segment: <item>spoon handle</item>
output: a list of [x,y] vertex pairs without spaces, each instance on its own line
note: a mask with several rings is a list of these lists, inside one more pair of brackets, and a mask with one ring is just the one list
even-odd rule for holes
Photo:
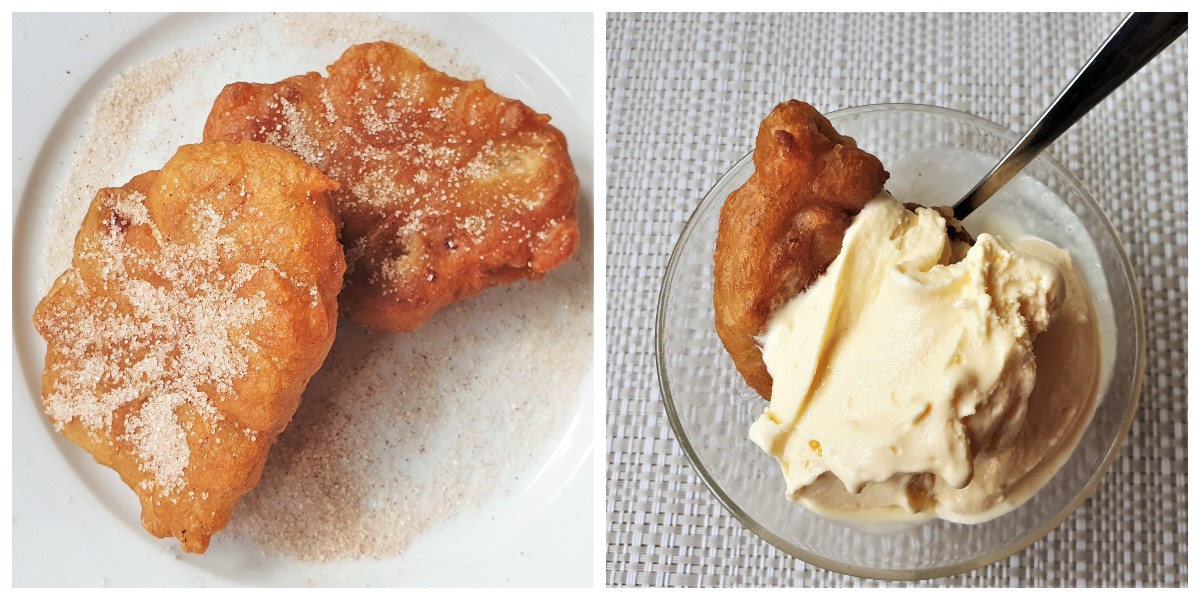
[[1187,30],[1187,13],[1130,13],[1093,55],[1074,78],[1051,104],[1022,138],[994,168],[966,195],[953,206],[954,216],[961,220],[980,206],[1065,131]]

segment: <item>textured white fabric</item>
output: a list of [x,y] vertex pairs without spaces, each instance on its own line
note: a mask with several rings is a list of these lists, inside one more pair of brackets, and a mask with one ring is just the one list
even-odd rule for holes
[[[863,104],[905,102],[939,105],[976,114],[1023,132],[1121,18],[1116,14],[758,15],[609,14],[607,26],[608,477],[607,580],[608,585],[885,585],[806,565],[759,539],[723,509],[696,475],[671,432],[661,401],[653,351],[655,304],[669,255],[689,215],[718,176],[750,149],[758,123],[779,100],[801,98],[826,111]],[[915,585],[1187,585],[1187,292],[1187,134],[1187,34],[1049,148],[1077,176],[1106,210],[1125,243],[1141,285],[1147,319],[1148,361],[1140,407],[1122,452],[1094,496],[1045,538],[1002,562],[967,574]]]

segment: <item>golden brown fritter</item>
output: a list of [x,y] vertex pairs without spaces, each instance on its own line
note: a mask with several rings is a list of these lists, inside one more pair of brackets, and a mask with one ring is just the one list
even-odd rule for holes
[[292,418],[306,384],[324,360],[334,339],[338,296],[345,268],[332,201],[325,194],[337,184],[293,155],[273,146],[248,141],[236,143],[216,142],[181,147],[162,169],[139,175],[122,187],[99,190],[76,237],[72,266],[60,276],[34,313],[35,326],[48,343],[42,386],[43,406],[57,430],[117,472],[141,499],[143,526],[157,537],[175,536],[187,552],[205,552],[212,534],[226,525],[238,498],[257,484],[271,444]]
[[489,90],[482,81],[463,81],[434,70],[406,49],[387,42],[352,46],[329,69],[328,79],[312,72],[272,84],[233,83],[217,97],[205,127],[203,139],[250,139],[276,144],[297,154],[342,184],[334,195],[344,226],[342,236],[348,263],[342,306],[349,318],[365,326],[390,331],[413,331],[440,308],[497,284],[540,277],[568,259],[579,243],[575,206],[578,184],[562,133],[549,124],[549,117]]
[[838,255],[845,230],[864,205],[881,192],[888,175],[877,158],[857,148],[854,139],[839,135],[825,117],[807,103],[791,100],[777,105],[759,127],[753,158],[755,171],[748,181],[728,197],[721,212],[714,259],[714,302],[717,332],[746,382],[766,399],[770,400],[772,379],[763,363],[756,337],[762,334],[773,311],[808,287]]

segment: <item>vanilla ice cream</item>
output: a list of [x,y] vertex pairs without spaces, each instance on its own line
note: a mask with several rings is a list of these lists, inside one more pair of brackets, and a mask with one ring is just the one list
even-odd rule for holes
[[[965,522],[987,519],[1024,501],[1054,473],[1074,445],[1091,412],[1086,402],[1031,399],[1040,360],[1035,360],[1035,338],[1057,321],[1067,320],[1052,354],[1071,362],[1070,376],[1048,378],[1039,388],[1069,399],[1096,389],[1096,346],[1075,344],[1089,327],[1090,304],[1066,253],[1045,244],[1034,249],[1045,259],[1017,250],[1000,239],[983,233],[971,247],[948,236],[944,219],[932,209],[909,210],[888,196],[868,204],[847,231],[838,257],[808,289],[775,312],[761,340],[764,361],[773,378],[772,403],[751,429],[751,439],[780,462],[788,497],[820,513],[839,517],[905,520],[935,516]],[[1062,423],[1032,423],[1027,414]]]

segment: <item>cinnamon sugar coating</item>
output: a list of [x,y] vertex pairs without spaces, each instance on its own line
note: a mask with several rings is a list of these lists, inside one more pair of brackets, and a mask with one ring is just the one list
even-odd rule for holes
[[333,195],[344,224],[342,235],[348,263],[342,306],[349,318],[370,328],[392,331],[413,331],[439,309],[490,287],[524,278],[537,279],[569,258],[580,242],[575,209],[578,183],[562,132],[549,124],[549,117],[492,91],[481,81],[462,81],[431,68],[413,53],[392,43],[378,42],[351,47],[330,67],[327,79],[314,72],[270,84],[233,83],[217,97],[205,127],[203,139],[250,139],[274,144],[295,153],[342,185]]
[[75,240],[73,261],[34,311],[34,325],[48,343],[42,383],[43,405],[56,430],[117,472],[140,497],[143,527],[158,537],[176,536],[186,552],[204,552],[213,533],[225,526],[238,499],[257,484],[271,444],[291,419],[305,387],[330,350],[336,326],[337,300],[345,267],[333,206],[326,194],[336,183],[292,155],[270,145],[248,142],[183,145],[161,170],[140,174],[123,187],[102,189],[96,194]]

